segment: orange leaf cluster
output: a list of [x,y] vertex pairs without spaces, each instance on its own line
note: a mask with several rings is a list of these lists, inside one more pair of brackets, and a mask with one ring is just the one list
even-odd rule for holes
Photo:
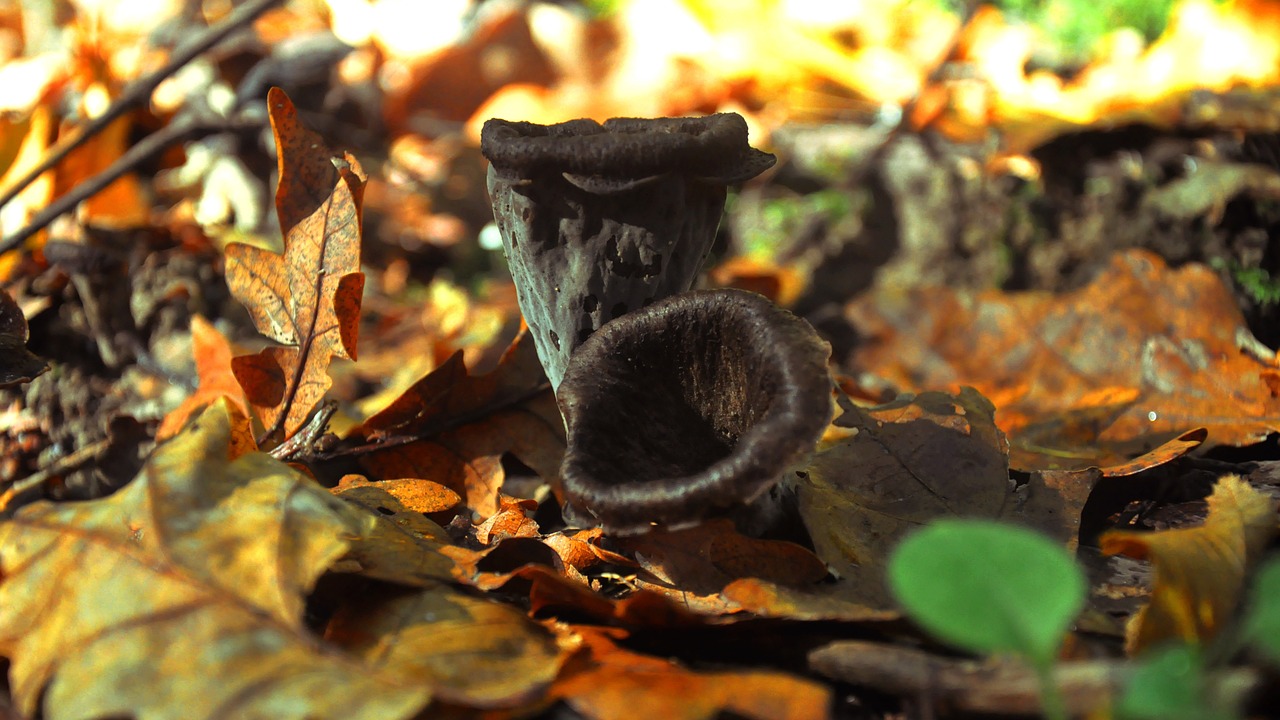
[[531,338],[526,332],[509,348],[496,369],[485,375],[469,376],[459,352],[406,391],[388,407],[367,420],[358,433],[377,446],[363,457],[361,462],[374,476],[425,478],[444,485],[466,499],[466,505],[483,519],[498,511],[498,489],[504,478],[501,461],[503,453],[513,453],[546,480],[557,477],[564,446],[563,425],[553,396],[544,379]]
[[1235,301],[1218,276],[1204,265],[1192,264],[1173,270],[1151,252],[1135,250],[1116,255],[1109,268],[1087,286],[1068,294],[979,292],[967,293],[944,288],[917,289],[902,293],[884,291],[853,302],[847,314],[869,340],[860,346],[854,363],[907,389],[975,387],[1000,409],[996,420],[1011,439],[1015,468],[1076,468],[1117,463],[1150,446],[1197,427],[1208,429],[1208,445],[1241,445],[1257,442],[1280,429],[1280,371],[1272,358],[1259,359]]

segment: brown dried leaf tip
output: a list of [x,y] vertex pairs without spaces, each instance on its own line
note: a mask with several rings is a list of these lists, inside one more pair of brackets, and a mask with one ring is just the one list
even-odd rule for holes
[[831,350],[809,324],[757,294],[737,289],[682,293],[609,322],[577,349],[568,365],[557,395],[567,426],[568,446],[561,472],[562,490],[570,509],[594,517],[612,534],[642,533],[655,525],[673,528],[697,523],[708,516],[749,503],[781,479],[787,469],[812,451],[831,418],[831,385],[826,364]]
[[727,186],[750,179],[774,164],[774,156],[749,147],[745,120],[735,113],[726,113],[697,118],[613,119],[601,124],[587,119],[548,126],[492,119],[482,129],[481,150],[491,162],[487,184],[495,216],[517,289],[520,306],[533,334],[541,360],[553,387],[558,386],[573,349],[607,321],[691,287],[712,242],[723,210]]

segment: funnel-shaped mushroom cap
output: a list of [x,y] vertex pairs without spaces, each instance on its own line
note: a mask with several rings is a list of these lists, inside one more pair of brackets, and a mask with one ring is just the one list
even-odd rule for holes
[[495,217],[517,289],[519,303],[553,387],[558,386],[571,353],[589,335],[610,319],[691,287],[714,238],[725,201],[727,185],[747,180],[774,164],[774,156],[749,147],[745,120],[730,112],[698,118],[612,119],[602,125],[588,119],[547,126],[490,119],[482,129],[481,150],[491,163],[488,186]]
[[571,510],[594,516],[608,531],[618,534],[643,532],[653,525],[676,527],[697,523],[709,515],[746,504],[781,479],[787,468],[811,453],[831,418],[831,384],[826,366],[830,348],[806,322],[756,294],[738,289],[682,293],[607,323],[577,349],[556,395],[567,425],[568,447],[561,474],[562,490]]

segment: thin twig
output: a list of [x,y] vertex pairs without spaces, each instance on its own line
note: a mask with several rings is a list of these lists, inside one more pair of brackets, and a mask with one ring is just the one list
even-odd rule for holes
[[18,497],[43,485],[53,478],[74,470],[100,457],[106,450],[112,441],[108,438],[83,447],[59,459],[37,472],[14,483],[0,495],[0,513],[6,511],[11,503]]
[[[295,434],[268,453],[277,459],[287,462],[297,459],[304,451],[309,452],[328,428],[329,422],[338,409],[338,402],[330,400],[325,402],[316,410],[307,424],[298,430]],[[258,440],[260,447],[262,441],[270,438],[268,434]]]
[[[50,151],[43,161],[20,179],[0,197],[0,207],[6,205],[41,175],[53,168],[67,156],[128,111],[147,102],[156,88],[167,78],[234,32],[244,27],[282,0],[248,0],[220,23],[210,27],[190,42],[178,48],[168,62],[160,69],[131,83],[103,114],[90,120],[75,135],[60,143]],[[0,246],[0,251],[8,250],[24,239],[16,235],[6,239]]]
[[70,211],[81,202],[100,192],[117,179],[166,149],[191,137],[215,129],[231,130],[260,125],[261,121],[253,120],[242,121],[230,120],[221,127],[213,128],[206,120],[194,115],[179,115],[167,125],[141,140],[130,148],[108,167],[77,185],[71,190],[52,202],[34,216],[28,224],[0,242],[0,253],[7,252],[47,226],[60,216]]

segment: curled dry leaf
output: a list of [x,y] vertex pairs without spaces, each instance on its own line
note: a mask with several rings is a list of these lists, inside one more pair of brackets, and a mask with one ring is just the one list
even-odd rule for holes
[[538,504],[535,500],[514,498],[503,495],[499,499],[499,510],[476,528],[476,540],[485,545],[490,545],[510,537],[540,538],[539,526],[531,517]]
[[547,480],[557,476],[564,448],[563,422],[542,373],[531,336],[523,333],[505,353],[497,368],[486,375],[468,375],[459,352],[410,388],[385,409],[368,419],[359,431],[369,442],[385,444],[360,458],[369,474],[379,477],[423,478],[442,484],[463,496],[469,509],[485,519],[498,510],[498,489],[504,477],[500,456],[509,451]]
[[1247,571],[1260,557],[1277,528],[1276,504],[1268,495],[1254,489],[1237,475],[1227,475],[1220,479],[1208,500],[1209,514],[1203,526],[1146,533],[1115,531],[1105,533],[1101,540],[1102,552],[1151,559],[1155,569],[1155,583],[1149,604],[1133,617],[1128,628],[1126,648],[1133,655],[1169,639],[1201,644],[1211,639],[1231,617],[1241,598]]
[[974,386],[1000,407],[999,426],[1011,435],[1014,467],[1067,469],[1116,464],[1168,438],[1197,427],[1208,428],[1208,444],[1247,445],[1280,429],[1280,368],[1258,359],[1248,347],[1246,324],[1231,293],[1209,267],[1193,263],[1174,269],[1150,252],[1133,250],[1116,255],[1109,268],[1087,286],[1066,294],[978,292],[930,289],[895,295],[885,291],[854,302],[847,312],[865,338],[854,361],[855,366],[887,377],[905,389]]
[[11,661],[10,678],[14,702],[23,714],[51,717],[145,716],[153,718],[310,717],[319,706],[336,717],[388,718],[409,716],[429,701],[430,689],[409,675],[389,669],[363,669],[350,658],[322,648],[303,623],[305,597],[321,573],[348,549],[348,538],[368,532],[372,519],[334,498],[294,470],[262,453],[250,453],[228,461],[231,427],[228,404],[222,399],[155,453],[138,478],[114,496],[90,502],[57,505],[43,502],[28,506],[0,527],[0,652]]
[[269,112],[278,150],[279,181],[276,204],[284,239],[284,256],[250,245],[232,242],[226,250],[228,288],[246,306],[259,332],[284,345],[233,359],[233,371],[272,436],[291,436],[300,428],[331,385],[327,368],[334,357],[354,360],[364,278],[360,271],[361,205],[365,176],[354,157],[329,151],[320,137],[300,124],[295,109],[284,92],[274,87],[268,94]]

